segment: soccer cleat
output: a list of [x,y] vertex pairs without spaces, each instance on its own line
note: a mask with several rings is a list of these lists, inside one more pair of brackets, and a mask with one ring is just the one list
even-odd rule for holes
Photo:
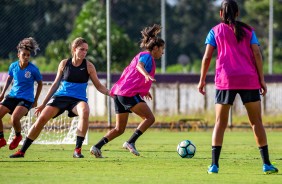
[[13,150],[18,147],[19,144],[22,139],[22,138],[21,134],[20,136],[15,136],[9,146],[9,149],[12,150]]
[[77,148],[74,150],[73,157],[74,158],[84,158],[84,157],[81,153],[81,148]]
[[7,144],[5,138],[0,138],[0,148],[5,146]]
[[207,171],[208,174],[218,174],[218,170],[219,170],[217,166],[216,165],[213,165],[209,166],[209,167]]
[[103,158],[101,150],[97,148],[93,145],[90,149],[90,153],[96,157],[97,158]]
[[136,148],[134,143],[130,143],[126,142],[123,144],[123,148],[127,149],[128,150],[132,153],[137,156],[141,156],[140,155]]
[[271,174],[278,173],[278,169],[272,165],[263,164],[263,170],[264,174]]
[[23,158],[25,153],[20,150],[17,151],[17,152],[11,155],[10,154],[10,158]]

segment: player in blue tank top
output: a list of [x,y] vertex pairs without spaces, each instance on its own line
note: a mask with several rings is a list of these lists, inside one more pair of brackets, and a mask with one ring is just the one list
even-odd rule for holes
[[60,62],[55,80],[49,90],[42,104],[36,108],[35,114],[40,114],[36,121],[31,128],[21,149],[9,158],[16,158],[23,157],[26,151],[32,143],[39,135],[45,124],[52,118],[56,117],[61,114],[66,110],[68,111],[68,116],[70,117],[79,116],[79,120],[77,130],[77,135],[76,146],[73,155],[74,158],[81,158],[85,157],[81,153],[81,148],[88,129],[89,119],[89,106],[87,102],[86,91],[89,78],[92,82],[98,91],[106,95],[110,95],[107,88],[101,84],[97,76],[96,70],[93,64],[85,59],[88,49],[88,44],[85,39],[79,37],[74,40],[71,45],[72,58],[63,60]]
[[[29,61],[31,52],[37,53],[36,52],[39,48],[37,43],[32,37],[21,40],[17,47],[18,51],[18,56],[19,60],[14,62],[10,65],[8,73],[8,77],[5,84],[3,89],[0,95],[0,101],[2,101],[0,104],[0,148],[6,145],[6,140],[4,139],[2,118],[8,113],[11,114],[11,121],[16,134],[13,140],[10,144],[9,149],[12,150],[16,148],[22,139],[21,132],[21,126],[20,121],[23,116],[27,115],[28,111],[33,107],[37,106],[37,101],[41,91],[42,87],[42,77],[37,67]],[[4,98],[5,93],[13,80],[13,83],[10,91],[6,97]],[[37,87],[35,97],[34,94],[34,82],[37,82]]]

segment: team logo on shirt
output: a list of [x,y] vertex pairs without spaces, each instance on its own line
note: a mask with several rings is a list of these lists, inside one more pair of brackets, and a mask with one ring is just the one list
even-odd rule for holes
[[31,72],[30,71],[26,71],[25,74],[25,78],[30,78],[31,76]]

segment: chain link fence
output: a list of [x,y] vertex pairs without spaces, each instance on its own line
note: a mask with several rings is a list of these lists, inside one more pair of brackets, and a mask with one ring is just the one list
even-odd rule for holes
[[[19,41],[26,37],[34,37],[40,45],[41,50],[38,55],[32,57],[33,62],[39,67],[42,73],[51,72],[56,72],[59,62],[63,59],[70,56],[70,51],[68,45],[75,37],[81,36],[86,38],[89,43],[89,50],[88,59],[94,63],[98,72],[106,72],[106,0],[0,0],[0,34],[1,38],[0,45],[0,72],[7,72],[9,64],[17,59],[17,52],[16,47]],[[199,73],[202,55],[205,47],[204,42],[210,28],[220,21],[219,16],[219,1],[211,1],[201,0],[197,1],[185,0],[166,0],[165,12],[166,28],[166,58],[167,70],[183,73]],[[139,44],[141,37],[140,31],[146,26],[161,22],[161,0],[111,0],[111,11],[112,73],[119,73],[130,62],[132,58],[139,50]],[[173,96],[177,93],[182,95],[180,99],[181,103],[177,104],[172,101],[160,101],[154,107],[164,112],[169,111],[164,104],[172,104],[174,113],[186,113],[192,109],[198,110],[203,109],[194,97],[195,85],[181,84],[178,92],[169,90],[170,88],[177,89],[178,86],[163,87],[167,84],[159,84],[164,86],[155,90],[156,96],[163,92],[164,96]],[[268,9],[261,10],[261,16],[254,16],[251,11],[256,12],[250,8],[248,1],[238,1],[240,8],[242,20],[254,26],[263,49],[264,58],[267,59],[268,29]],[[277,0],[275,4],[274,21],[275,54],[274,62],[279,62],[282,57],[282,39],[280,20],[279,8],[282,8],[281,2]],[[266,109],[272,109],[264,112],[278,114],[281,106],[275,98],[280,94],[281,88],[274,87],[280,84],[271,84],[268,99],[274,102],[266,105]],[[162,62],[157,61],[158,72]],[[250,7],[259,6],[259,1]],[[211,74],[215,68],[211,66]],[[240,113],[240,108],[234,111]]]

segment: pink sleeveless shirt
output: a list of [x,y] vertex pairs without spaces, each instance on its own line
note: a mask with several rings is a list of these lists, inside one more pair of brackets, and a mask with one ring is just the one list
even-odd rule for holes
[[218,53],[216,61],[215,82],[216,89],[222,90],[237,89],[259,89],[261,88],[255,62],[250,42],[252,35],[252,30],[245,29],[246,34],[242,41],[238,42],[235,35],[233,30],[227,24],[221,23],[216,26],[213,29],[217,46]]
[[[136,67],[139,61],[140,56],[143,54],[151,54],[148,52],[141,52],[135,56],[131,62],[124,70],[120,78],[114,85],[111,90],[110,94],[113,95],[118,95],[123,96],[130,97],[134,96],[138,94],[143,97],[147,95],[150,89],[152,82],[151,80],[146,82],[145,81],[145,77],[138,71]],[[154,78],[156,66],[153,57],[152,58],[152,68],[150,73],[149,74]]]

